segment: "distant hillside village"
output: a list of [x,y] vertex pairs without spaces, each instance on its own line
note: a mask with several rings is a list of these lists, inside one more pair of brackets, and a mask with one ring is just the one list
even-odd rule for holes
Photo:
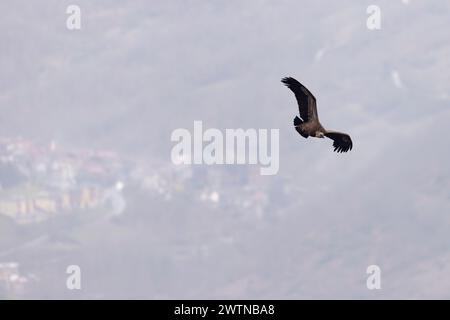
[[[38,243],[57,244],[59,240],[58,231],[51,228],[34,228],[34,225],[57,219],[82,215],[89,219],[78,219],[70,225],[76,229],[104,217],[120,216],[120,221],[139,221],[142,217],[151,219],[155,216],[173,218],[174,228],[179,217],[183,218],[178,209],[187,207],[198,216],[203,214],[209,217],[212,212],[223,215],[222,219],[231,219],[238,223],[245,221],[253,224],[264,221],[270,217],[282,216],[290,212],[288,205],[297,204],[301,191],[294,182],[280,176],[260,176],[259,167],[230,165],[209,166],[205,165],[175,165],[169,160],[129,157],[110,151],[71,149],[61,146],[54,142],[42,143],[17,137],[13,138],[0,138],[0,230],[5,231],[0,234],[0,297],[22,297],[40,280],[40,276],[27,271],[34,259],[29,260],[17,257],[15,253],[30,245],[32,252],[46,245]],[[15,242],[12,237],[15,223],[18,230],[40,230],[31,239]],[[62,243],[58,246],[70,251],[72,241]],[[228,239],[226,228],[216,237]],[[193,250],[187,243],[185,251]],[[62,230],[63,239],[67,234]]]
[[0,138],[0,214],[8,216],[19,224],[27,224],[41,222],[54,216],[100,208],[104,208],[114,214],[120,214],[125,209],[126,201],[122,191],[125,185],[137,186],[148,194],[160,197],[168,201],[181,194],[187,194],[195,201],[207,202],[212,206],[222,206],[261,218],[274,201],[282,204],[286,196],[295,195],[294,184],[290,184],[281,178],[264,178],[259,175],[257,168],[238,166],[177,166],[170,162],[164,163],[151,159],[147,161],[141,160],[129,159],[114,152],[82,149],[77,150],[64,148],[53,142],[39,144],[31,140],[15,137],[17,138]]
[[84,150],[77,151],[61,149],[54,142],[47,145],[39,145],[29,140],[21,138],[0,138],[0,214],[8,216],[20,224],[40,222],[56,215],[91,209],[105,204],[105,195],[123,171],[123,165],[116,154],[111,152]]

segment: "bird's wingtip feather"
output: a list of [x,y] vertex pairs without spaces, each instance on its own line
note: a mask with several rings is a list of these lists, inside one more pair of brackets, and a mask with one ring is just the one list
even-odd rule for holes
[[282,83],[286,84],[286,85],[290,83],[293,79],[292,77],[283,77],[281,80]]

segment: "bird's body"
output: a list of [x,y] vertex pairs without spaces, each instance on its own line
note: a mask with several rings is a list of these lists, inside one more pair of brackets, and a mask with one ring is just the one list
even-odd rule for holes
[[333,140],[334,151],[341,152],[346,152],[352,149],[353,145],[351,138],[348,134],[326,130],[320,123],[317,111],[316,100],[310,91],[294,78],[288,77],[281,80],[287,87],[293,91],[297,100],[299,109],[300,117],[296,116],[294,119],[294,127],[299,134],[305,138],[311,137],[322,138],[327,137]]
[[294,125],[296,129],[300,134],[306,138],[310,136],[320,138],[322,137],[324,129],[319,122],[314,122],[308,121],[310,122],[304,122],[297,124],[296,125],[294,121]]

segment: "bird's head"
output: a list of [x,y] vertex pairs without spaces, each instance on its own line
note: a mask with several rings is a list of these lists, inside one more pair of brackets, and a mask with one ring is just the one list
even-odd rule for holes
[[323,132],[317,131],[315,136],[318,138],[324,138],[325,136]]

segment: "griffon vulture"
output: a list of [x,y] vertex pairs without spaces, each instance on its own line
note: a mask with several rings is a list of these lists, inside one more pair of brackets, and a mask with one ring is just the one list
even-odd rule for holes
[[294,119],[294,125],[297,132],[305,138],[311,137],[322,138],[327,137],[333,140],[334,151],[341,152],[346,152],[352,149],[353,145],[352,141],[349,135],[347,134],[334,131],[329,131],[324,128],[319,121],[316,104],[316,100],[312,93],[308,89],[295,79],[291,77],[286,77],[281,80],[286,86],[294,92],[299,107],[300,119],[297,115]]

